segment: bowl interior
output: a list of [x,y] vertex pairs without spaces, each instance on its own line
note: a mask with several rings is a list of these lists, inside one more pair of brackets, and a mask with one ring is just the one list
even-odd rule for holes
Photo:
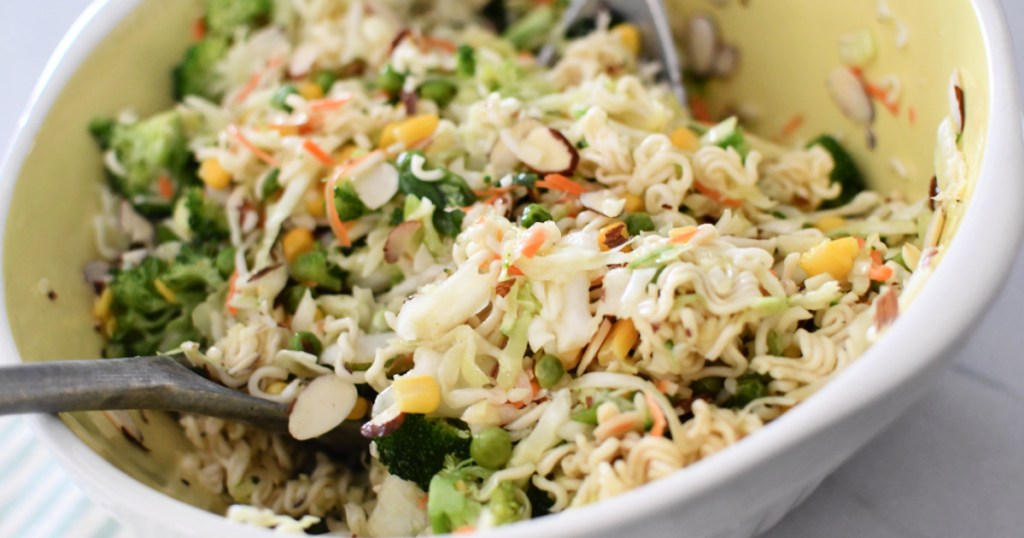
[[[947,2],[936,10],[931,0],[907,0],[893,4],[893,19],[879,17],[875,0],[839,2],[809,2],[804,0],[676,2],[671,23],[682,33],[691,18],[703,12],[717,19],[724,43],[735,45],[741,53],[738,68],[729,78],[713,80],[702,97],[717,116],[733,109],[750,118],[750,128],[763,137],[797,145],[823,132],[841,136],[878,190],[904,192],[912,199],[924,198],[932,174],[936,126],[949,113],[948,82],[953,71],[959,68],[967,98],[967,121],[963,141],[972,186],[976,181],[988,123],[989,97],[988,68],[980,25],[970,1]],[[91,221],[100,209],[99,188],[103,180],[101,157],[85,128],[90,119],[131,108],[143,116],[171,105],[169,72],[188,45],[190,27],[200,12],[199,0],[180,2],[145,0],[84,58],[49,110],[34,110],[35,115],[45,115],[26,154],[17,177],[4,179],[15,182],[4,238],[3,273],[10,327],[20,355],[25,362],[100,356],[101,341],[90,315],[93,293],[81,276],[81,267],[97,256]],[[130,441],[101,413],[70,413],[62,418],[80,439],[123,471],[150,486],[207,510],[222,511],[225,500],[181,483],[176,463],[189,445],[169,415],[151,412],[137,417],[145,450]],[[828,94],[825,81],[830,71],[841,64],[837,38],[858,31],[870,31],[878,48],[877,58],[864,75],[876,82],[894,74],[902,90],[897,114],[878,106],[872,131],[878,146],[869,149],[867,130],[844,117]],[[901,31],[907,34],[906,44],[900,45]]]

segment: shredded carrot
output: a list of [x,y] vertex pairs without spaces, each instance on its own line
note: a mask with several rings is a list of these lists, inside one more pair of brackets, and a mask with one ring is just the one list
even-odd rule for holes
[[894,270],[890,267],[886,265],[878,265],[871,268],[868,275],[870,280],[880,282],[884,282],[889,280],[893,276]]
[[871,250],[870,256],[873,262],[873,265],[883,265],[883,260],[881,252],[875,250]]
[[524,274],[521,269],[514,265],[510,265],[508,269],[508,274],[511,276],[523,276]]
[[537,187],[561,191],[576,196],[582,195],[588,190],[581,185],[570,180],[563,175],[559,174],[547,174],[542,181],[535,182]]
[[898,116],[900,111],[899,103],[891,100],[887,91],[882,87],[875,84],[864,81],[864,86],[867,93],[878,101],[894,116]]
[[491,258],[483,261],[479,264],[479,269],[484,272],[488,266],[495,261],[501,259],[501,256],[495,253]]
[[246,84],[233,99],[235,103],[242,103],[258,86],[266,71],[276,68],[283,64],[283,58],[276,56],[268,60],[268,61],[265,69],[252,74]]
[[306,139],[303,143],[303,148],[319,161],[326,166],[331,167],[335,166],[336,163],[329,153],[328,153],[311,139]]
[[157,186],[160,197],[166,200],[172,199],[174,194],[174,188],[173,184],[168,176],[162,174],[157,181]]
[[857,237],[856,240],[858,244],[858,248],[862,248],[865,246],[866,242],[863,238]]
[[200,17],[195,22],[192,29],[192,35],[195,40],[200,41],[205,37],[206,33],[206,26],[204,18]]
[[457,50],[457,46],[452,42],[445,39],[429,36],[421,36],[421,43],[431,48],[436,48],[451,53],[455,52]]
[[248,97],[258,86],[263,74],[262,72],[258,72],[251,75],[244,87],[235,95],[234,100],[235,103],[240,103],[246,100]]
[[236,283],[239,275],[237,269],[233,272],[229,282],[229,286],[225,301],[226,308],[229,314],[236,315],[238,311],[235,307],[231,306],[231,302],[236,292]]
[[684,244],[688,242],[698,233],[699,229],[694,229],[689,231],[681,233],[672,237],[670,241],[671,243]]
[[718,191],[698,181],[694,181],[693,186],[699,193],[726,207],[737,208],[742,206],[742,201],[737,199],[727,197]]
[[545,228],[538,226],[532,228],[522,248],[522,255],[527,258],[531,258],[534,257],[543,245],[546,239],[546,233]]
[[706,123],[711,123],[713,120],[708,103],[703,99],[697,96],[691,96],[689,100],[689,106],[692,116],[697,120]]
[[664,379],[659,379],[655,384],[658,391],[664,394],[668,392],[669,386],[668,381]]
[[780,133],[780,137],[784,139],[790,137],[795,134],[798,129],[802,126],[805,120],[803,116],[799,114],[796,114],[784,125]]
[[350,101],[353,97],[346,95],[341,97],[320,99],[312,101],[309,105],[310,112],[320,112],[336,110],[340,108]]
[[229,125],[227,128],[228,133],[240,143],[248,149],[258,158],[268,164],[275,167],[281,164],[274,158],[256,146],[249,140],[244,135],[238,127],[234,125]]
[[476,530],[475,526],[471,525],[467,525],[454,530],[452,534],[470,534],[475,532]]
[[911,125],[915,125],[917,120],[917,113],[916,108],[911,106],[912,107],[908,107],[908,118]]
[[659,437],[663,437],[667,426],[667,421],[663,411],[657,403],[654,397],[649,392],[644,392],[644,396],[653,420],[653,424],[650,433],[652,436]]
[[421,510],[426,510],[428,502],[428,498],[427,496],[423,496],[418,499],[418,505]]

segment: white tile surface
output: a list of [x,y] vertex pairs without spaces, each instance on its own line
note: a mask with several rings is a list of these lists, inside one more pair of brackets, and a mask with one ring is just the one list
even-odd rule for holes
[[[1024,411],[1024,331],[1019,322],[1024,305],[1024,255],[1020,256],[1008,286],[969,339],[954,368],[900,420],[828,479],[812,497],[765,536],[772,538],[831,536],[835,537],[1008,537],[1024,535],[1024,428],[1020,427]],[[7,146],[22,109],[45,62],[61,36],[87,4],[88,0],[0,0],[0,63],[6,72],[0,85],[0,149]],[[1024,58],[1024,0],[1002,0],[1015,35],[1018,58]]]

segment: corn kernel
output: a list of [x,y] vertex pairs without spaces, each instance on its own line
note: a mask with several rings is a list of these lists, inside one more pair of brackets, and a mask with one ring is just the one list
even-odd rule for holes
[[616,26],[611,30],[625,47],[634,55],[639,55],[641,47],[641,38],[639,30],[634,24],[624,23]]
[[826,234],[833,230],[840,228],[846,225],[846,220],[838,216],[830,216],[821,218],[814,226]]
[[202,162],[198,174],[201,180],[210,188],[221,190],[226,188],[230,185],[231,175],[227,172],[216,158],[208,158]]
[[625,195],[625,203],[624,210],[629,213],[633,213],[643,211],[645,207],[644,200],[639,196],[631,193]]
[[852,267],[855,258],[860,249],[858,241],[852,237],[845,237],[823,243],[802,254],[800,261],[801,268],[810,276],[816,276],[824,273],[828,273],[838,280],[845,279]]
[[93,306],[93,316],[100,320],[105,320],[110,316],[112,303],[114,297],[112,289],[107,286],[97,298]]
[[290,263],[303,254],[311,251],[314,247],[315,242],[311,231],[304,228],[295,228],[288,232],[282,240],[282,245],[286,259]]
[[278,395],[282,393],[286,389],[288,385],[285,381],[277,380],[270,384],[265,391],[266,393],[274,395]]
[[308,213],[315,218],[323,218],[325,215],[325,204],[323,194],[318,190],[310,192],[307,196],[305,204]]
[[324,98],[324,93],[322,87],[314,82],[308,81],[299,85],[298,90],[299,94],[306,100],[314,100]]
[[673,145],[679,149],[686,151],[696,151],[699,147],[699,139],[693,131],[685,127],[681,127],[673,131],[670,135],[670,139]]
[[439,117],[434,114],[425,114],[410,118],[401,122],[388,124],[382,132],[379,145],[383,148],[388,148],[400,141],[405,148],[410,147],[432,135],[439,125]]
[[154,287],[159,294],[169,303],[173,304],[177,304],[178,302],[176,295],[168,286],[159,279],[154,279],[153,283]]
[[598,363],[604,367],[614,361],[622,361],[626,359],[629,352],[638,340],[638,333],[631,319],[620,319],[615,322],[597,354]]
[[362,397],[358,397],[356,401],[355,405],[350,413],[347,417],[347,420],[358,420],[363,418],[366,414],[369,408],[368,401]]
[[434,412],[440,406],[440,388],[436,380],[432,376],[421,375],[423,376],[404,377],[396,379],[392,386],[397,401],[402,412],[407,413],[425,414]]
[[629,235],[626,224],[622,222],[614,222],[600,229],[598,236],[598,245],[601,251],[607,251],[619,247],[628,241]]

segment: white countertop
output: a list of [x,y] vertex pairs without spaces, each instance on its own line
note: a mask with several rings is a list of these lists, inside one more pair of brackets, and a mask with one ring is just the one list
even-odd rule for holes
[[[1018,324],[1024,301],[1024,255],[1019,255],[1011,280],[977,329],[969,336],[952,369],[893,426],[876,438],[835,473],[803,504],[766,535],[771,538],[828,537],[1007,537],[1024,535],[1024,390],[1024,328]],[[0,0],[0,63],[6,72],[0,87],[0,148],[6,148],[41,69],[65,31],[89,2],[85,0]],[[1024,67],[1024,0],[1001,0],[1017,39],[1018,65]],[[82,536],[72,528],[61,536]],[[0,509],[0,532],[4,528]]]

